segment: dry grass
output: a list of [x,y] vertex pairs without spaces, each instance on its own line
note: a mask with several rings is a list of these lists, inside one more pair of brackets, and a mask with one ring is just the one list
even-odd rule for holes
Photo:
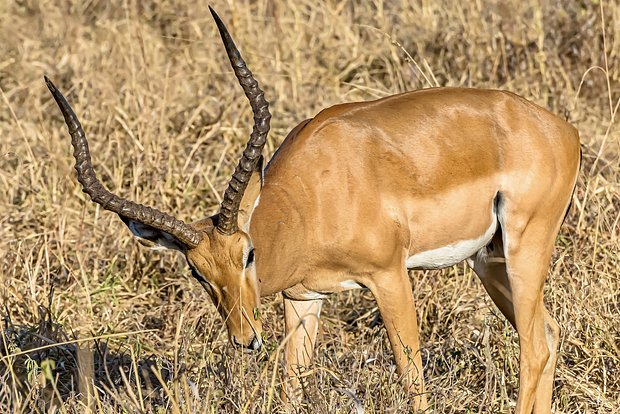
[[[266,351],[248,356],[228,346],[225,330],[206,293],[193,281],[180,254],[147,250],[134,241],[117,217],[94,206],[80,191],[73,174],[70,144],[58,111],[41,79],[47,73],[67,95],[84,122],[101,179],[121,194],[189,219],[212,214],[247,136],[252,114],[228,66],[205,2],[92,0],[87,2],[21,0],[0,2],[0,261],[0,286],[3,320],[0,407],[1,412],[84,412],[89,405],[99,412],[266,412],[282,410],[275,374],[281,361],[274,352],[284,332],[280,296],[264,299]],[[546,290],[548,307],[563,329],[555,388],[554,410],[559,413],[611,413],[620,411],[620,281],[618,275],[620,189],[619,132],[614,117],[620,95],[620,9],[615,1],[575,0],[480,0],[469,2],[419,0],[403,2],[308,1],[214,1],[272,102],[273,126],[268,146],[270,155],[295,123],[336,102],[370,99],[435,84],[510,89],[562,115],[568,109],[584,143],[584,165],[572,209],[559,237]],[[516,334],[495,309],[472,272],[462,265],[440,272],[412,272],[422,334],[426,379],[435,413],[506,412],[515,404],[519,347]],[[385,333],[370,293],[355,291],[327,299],[315,369],[307,391],[308,413],[354,412],[353,394],[368,412],[407,412],[407,399],[398,384]],[[20,351],[74,339],[85,340],[26,353]],[[89,393],[88,378],[95,380]]]

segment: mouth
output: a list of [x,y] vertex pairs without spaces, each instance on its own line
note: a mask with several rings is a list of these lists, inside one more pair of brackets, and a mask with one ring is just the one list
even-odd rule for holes
[[247,344],[243,344],[239,342],[238,342],[236,338],[232,341],[234,346],[238,348],[242,348],[244,353],[247,354],[254,353],[252,352],[259,351],[262,347],[262,340],[258,335],[254,335],[251,341]]
[[261,349],[262,345],[262,341],[259,335],[255,335],[250,344],[247,348],[248,349],[252,351],[258,351]]

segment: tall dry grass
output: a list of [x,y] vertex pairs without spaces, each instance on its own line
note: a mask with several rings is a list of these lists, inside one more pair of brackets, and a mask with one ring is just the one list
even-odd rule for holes
[[[0,288],[3,319],[0,402],[1,412],[234,412],[251,413],[279,411],[278,387],[281,359],[275,351],[284,331],[280,296],[264,299],[265,351],[248,356],[228,346],[225,330],[205,292],[192,280],[182,257],[174,253],[148,250],[135,242],[118,219],[89,202],[74,179],[69,141],[59,113],[41,79],[47,73],[66,94],[83,121],[101,179],[120,194],[191,220],[212,214],[249,132],[252,114],[230,70],[205,2],[92,0],[86,2],[20,0],[0,2]],[[567,110],[584,143],[584,162],[572,209],[558,239],[545,292],[548,307],[563,328],[553,406],[557,413],[620,413],[620,283],[618,275],[620,189],[619,134],[616,120],[620,91],[620,9],[615,1],[584,0],[366,1],[214,1],[272,103],[273,121],[267,151],[271,155],[291,127],[325,107],[343,101],[364,100],[435,85],[499,88],[514,91],[561,115]],[[422,334],[425,372],[432,405],[437,413],[507,412],[515,405],[519,347],[515,332],[492,305],[472,271],[461,265],[439,272],[412,272]],[[332,296],[326,302],[315,367],[307,389],[305,413],[348,413],[362,406],[367,413],[407,412],[408,400],[398,384],[385,333],[370,293],[358,291]]]

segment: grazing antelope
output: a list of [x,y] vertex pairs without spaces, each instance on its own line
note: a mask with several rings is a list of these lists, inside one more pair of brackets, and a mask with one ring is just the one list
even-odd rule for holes
[[285,355],[291,390],[299,390],[298,374],[311,363],[322,299],[332,292],[368,287],[377,300],[398,368],[417,408],[426,408],[415,306],[407,269],[442,269],[467,259],[495,303],[518,332],[520,344],[520,386],[516,413],[550,413],[554,371],[557,358],[559,327],[543,305],[543,288],[555,239],[568,208],[580,165],[579,134],[571,125],[522,97],[503,91],[454,88],[436,88],[400,94],[370,102],[342,104],[326,109],[292,129],[265,170],[261,154],[269,129],[270,115],[267,101],[217,14],[211,10],[235,73],[255,113],[253,131],[226,190],[219,213],[189,225],[158,210],[121,198],[105,189],[95,176],[85,135],[77,117],[59,90],[46,78],[47,85],[62,112],[72,138],[78,181],[93,201],[116,213],[136,236],[184,253],[194,276],[207,291],[226,322],[231,343],[255,350],[261,347],[261,324],[256,311],[261,296],[283,292],[287,336]]

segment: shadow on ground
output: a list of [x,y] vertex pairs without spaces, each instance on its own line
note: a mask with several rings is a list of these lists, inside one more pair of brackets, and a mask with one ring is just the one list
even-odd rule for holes
[[[2,313],[2,341],[0,345],[0,406],[23,407],[29,412],[47,412],[61,401],[65,403],[71,400],[94,407],[99,401],[106,400],[116,402],[119,407],[134,403],[137,412],[144,403],[151,407],[166,405],[165,385],[173,378],[173,364],[164,358],[153,355],[137,359],[129,346],[121,345],[113,348],[107,340],[97,340],[80,343],[74,333],[66,331],[54,318],[48,307],[39,306],[37,321],[29,325],[14,324],[9,309]],[[189,392],[195,393],[191,383],[187,380]]]

